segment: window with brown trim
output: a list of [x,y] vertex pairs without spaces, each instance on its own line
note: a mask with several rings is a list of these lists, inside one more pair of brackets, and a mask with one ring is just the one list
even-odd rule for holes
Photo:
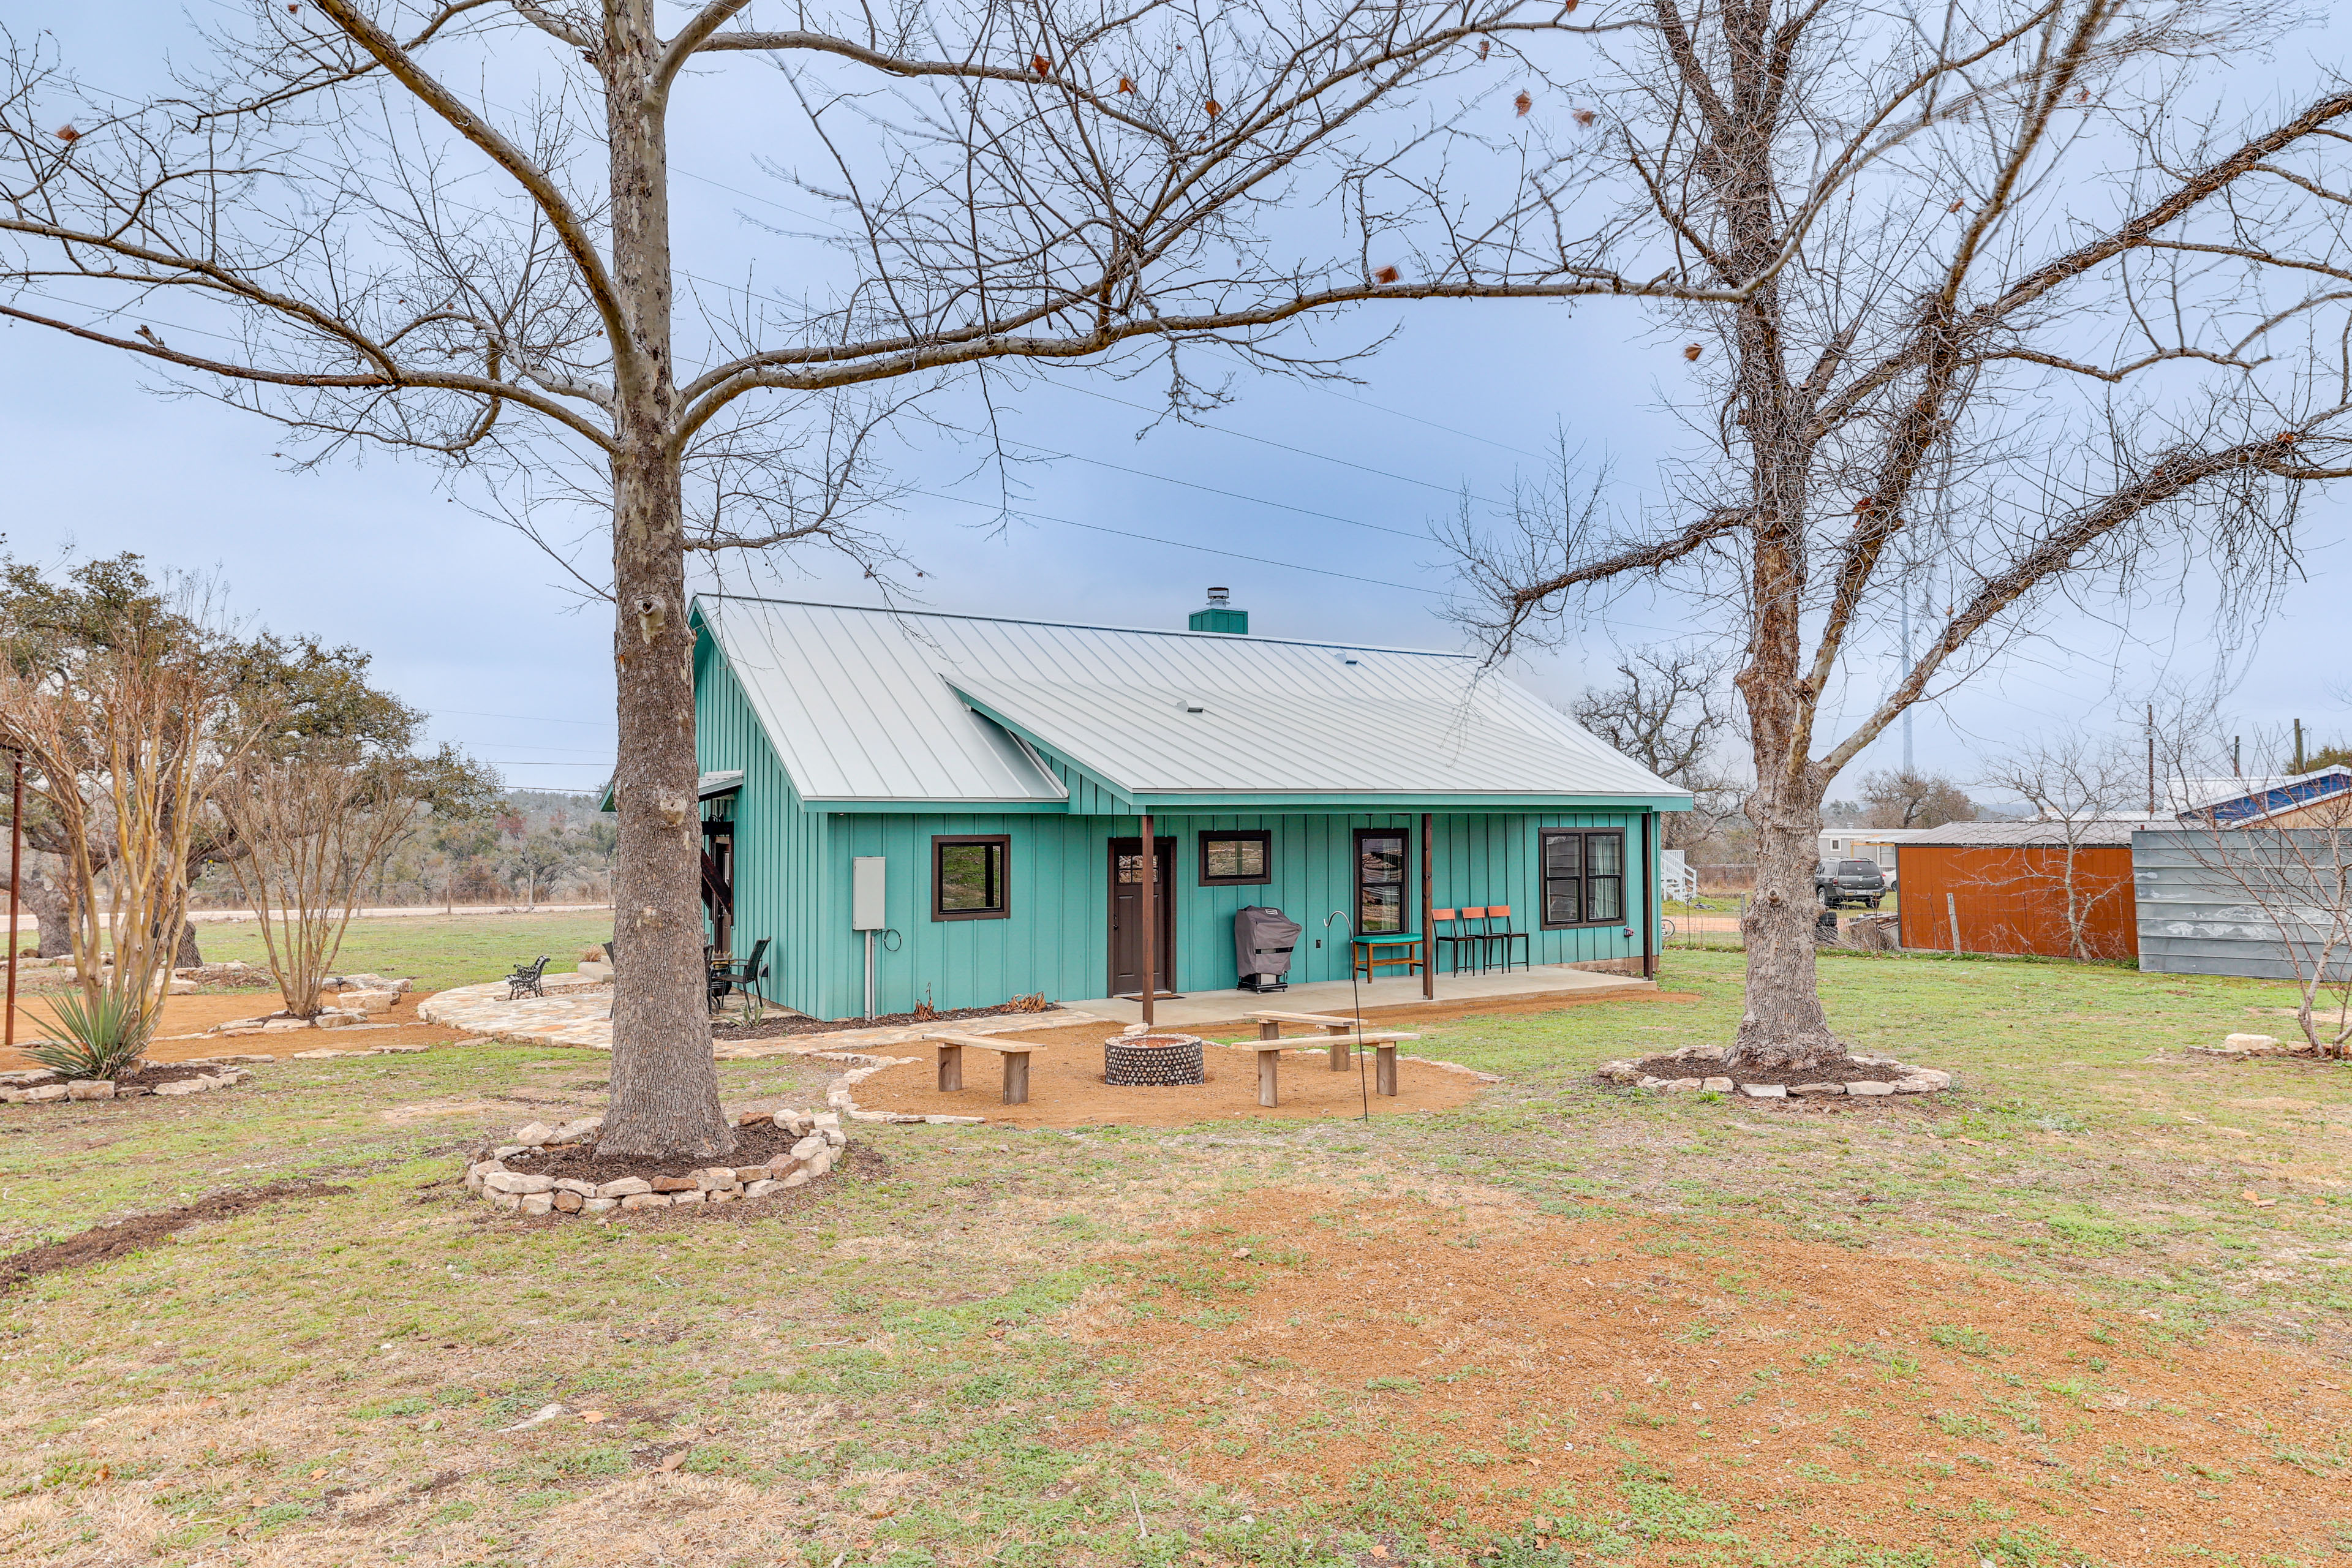
[[1624,923],[1624,835],[1622,829],[1594,830],[1546,829],[1539,832],[1539,856],[1542,884],[1540,923],[1547,929],[1598,924]]
[[1200,886],[1265,884],[1271,881],[1271,832],[1267,830],[1206,831],[1200,834]]
[[933,837],[933,920],[940,921],[1001,919],[1009,916],[1009,836],[942,836]]
[[1359,829],[1354,831],[1357,910],[1355,935],[1361,937],[1407,933],[1411,906],[1407,876],[1410,834],[1401,829]]

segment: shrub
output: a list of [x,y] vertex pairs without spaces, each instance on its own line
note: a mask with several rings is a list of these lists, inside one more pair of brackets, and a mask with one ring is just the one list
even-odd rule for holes
[[109,1079],[136,1065],[147,1042],[152,1020],[129,997],[102,992],[91,997],[67,993],[53,999],[52,1007],[68,1040],[35,1042],[26,1047],[27,1054],[43,1066],[77,1079]]

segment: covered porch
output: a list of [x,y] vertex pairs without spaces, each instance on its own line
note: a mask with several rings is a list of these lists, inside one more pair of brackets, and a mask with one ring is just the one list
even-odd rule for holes
[[[1156,1026],[1183,1029],[1241,1020],[1256,1009],[1347,1015],[1362,1011],[1555,996],[1578,999],[1614,992],[1654,992],[1654,981],[1559,964],[1531,967],[1436,975],[1426,994],[1422,975],[1385,975],[1372,982],[1320,981],[1294,984],[1283,992],[1265,995],[1229,987],[1155,997],[1150,1022]],[[1125,1025],[1145,1022],[1140,1000],[1131,995],[1065,1000],[1064,1006]]]

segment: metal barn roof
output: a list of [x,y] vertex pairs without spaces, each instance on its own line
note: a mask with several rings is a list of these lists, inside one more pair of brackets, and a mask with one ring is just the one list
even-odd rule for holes
[[1116,628],[718,595],[696,603],[798,790],[810,802],[1059,804],[1068,792],[1013,731],[1129,797],[1351,796],[1633,797],[1672,807],[1689,796],[1591,736],[1565,716],[1467,656],[1188,631]]

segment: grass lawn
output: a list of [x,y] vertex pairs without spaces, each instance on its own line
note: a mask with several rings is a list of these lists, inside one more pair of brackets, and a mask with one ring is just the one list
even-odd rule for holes
[[[350,922],[336,964],[343,971],[415,977],[421,991],[493,980],[546,952],[555,957],[551,969],[568,969],[580,951],[613,937],[612,916],[606,913],[427,915],[356,919]],[[265,963],[268,956],[257,921],[206,922],[197,928],[199,942],[206,960]]]
[[[2044,963],[1845,956],[1823,960],[1832,1016],[1853,1041],[1957,1072],[1952,1094],[1803,1111],[1604,1089],[1590,1074],[1605,1058],[1727,1036],[1738,1015],[1738,953],[1673,952],[1663,983],[1697,996],[1428,1026],[1417,1050],[1505,1075],[1472,1106],[1433,1116],[1162,1129],[863,1128],[847,1173],[782,1201],[608,1226],[513,1217],[467,1199],[451,1181],[458,1152],[488,1132],[598,1102],[604,1058],[499,1046],[264,1067],[254,1084],[197,1101],[0,1108],[0,1229],[8,1249],[230,1185],[308,1175],[349,1190],[286,1203],[0,1297],[0,1542],[25,1563],[1284,1565],[1685,1563],[2032,1568],[2116,1563],[2323,1564],[2352,1557],[2352,1067],[2184,1058],[2178,1048],[2249,1026],[2281,1032],[2282,987]],[[727,1100],[821,1099],[823,1063],[721,1063]]]

